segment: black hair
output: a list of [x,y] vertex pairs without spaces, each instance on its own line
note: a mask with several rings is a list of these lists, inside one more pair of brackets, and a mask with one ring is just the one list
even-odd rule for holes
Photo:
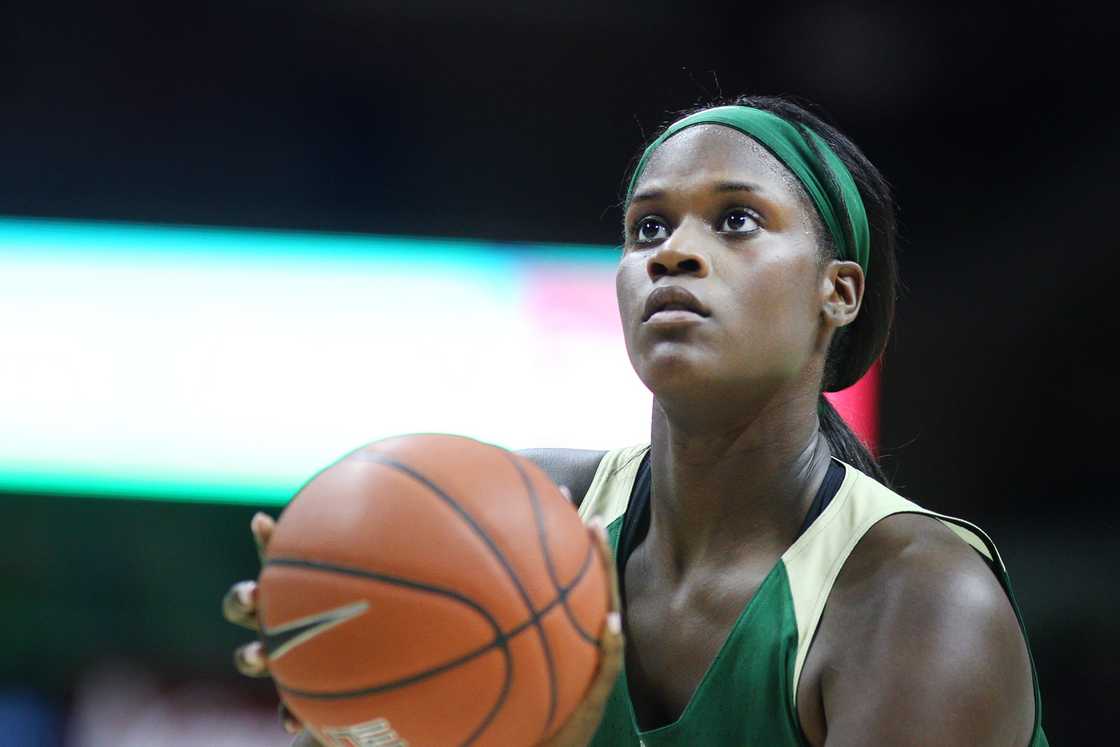
[[[893,321],[898,280],[896,258],[897,231],[895,206],[889,185],[877,169],[854,143],[821,117],[789,98],[773,96],[744,96],[732,100],[706,105],[675,116],[672,121],[691,113],[726,104],[747,106],[771,112],[801,129],[814,131],[848,168],[858,188],[868,219],[870,231],[870,251],[866,285],[859,314],[855,320],[835,333],[828,351],[818,404],[820,427],[834,456],[854,466],[884,484],[890,484],[876,458],[848,426],[824,396],[824,392],[841,390],[855,384],[882,355],[888,341]],[[823,260],[837,257],[835,243],[817,216]],[[825,185],[833,201],[843,205],[842,193],[835,182]],[[846,211],[840,211],[849,246],[854,244],[851,225]],[[816,150],[816,144],[807,136],[806,141]]]

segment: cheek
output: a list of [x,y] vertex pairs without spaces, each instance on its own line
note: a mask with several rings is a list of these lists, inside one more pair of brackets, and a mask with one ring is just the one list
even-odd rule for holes
[[642,355],[637,351],[641,346],[639,339],[641,332],[641,317],[644,310],[645,296],[649,289],[649,281],[644,260],[640,260],[630,255],[622,258],[616,271],[615,285],[619,313],[625,349],[632,366],[642,379]]
[[623,257],[618,266],[615,280],[617,301],[624,332],[628,336],[638,307],[641,302],[640,296],[641,284],[644,278],[644,266],[640,266],[632,257]]
[[774,354],[789,353],[801,354],[815,345],[817,326],[819,322],[819,298],[817,283],[817,264],[815,258],[797,257],[758,265],[752,272],[741,275],[736,287],[729,289],[740,301],[738,331],[750,340],[746,348],[759,351],[766,350]]

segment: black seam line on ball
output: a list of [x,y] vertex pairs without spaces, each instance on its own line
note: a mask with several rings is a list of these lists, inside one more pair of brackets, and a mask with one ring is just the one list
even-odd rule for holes
[[278,689],[296,696],[320,700],[336,700],[403,687],[447,671],[495,648],[499,649],[503,656],[504,672],[502,685],[496,701],[481,722],[463,743],[461,747],[467,747],[481,736],[498,714],[508,697],[512,681],[512,657],[508,647],[508,636],[502,632],[496,620],[480,605],[456,591],[397,577],[339,565],[287,558],[273,558],[264,563],[316,571],[343,574],[405,587],[452,598],[479,612],[491,626],[495,634],[494,640],[489,644],[456,660],[401,680],[371,689],[367,692],[323,694],[287,687],[277,678],[273,678]]
[[451,598],[469,607],[480,614],[489,624],[499,638],[502,634],[501,627],[496,620],[484,607],[474,600],[453,589],[424,583],[396,576],[343,565],[280,556],[266,559],[261,570],[270,566],[293,567],[348,575],[408,588]]
[[[402,688],[437,675],[466,663],[496,648],[502,649],[507,665],[507,675],[499,702],[487,722],[494,716],[507,695],[512,674],[508,646],[510,640],[534,625],[539,624],[539,619],[556,608],[585,575],[594,554],[592,548],[573,582],[555,599],[529,619],[504,632],[498,629],[494,640],[452,660],[409,676],[377,685],[346,691],[310,691],[291,687],[274,677],[275,685],[285,692],[298,697],[316,700],[338,700],[371,695]],[[398,579],[356,569],[284,558],[268,560],[267,564],[273,564],[306,568],[312,570],[346,573],[392,583]],[[402,585],[456,597],[462,596],[439,588],[399,579]],[[474,607],[468,598],[462,597],[465,602]],[[490,616],[482,610],[483,614],[490,620]]]
[[294,695],[311,699],[338,699],[403,687],[459,665],[494,648],[498,648],[503,656],[505,671],[502,687],[497,701],[480,725],[463,745],[468,745],[481,734],[497,714],[508,696],[512,679],[512,657],[508,647],[508,638],[492,615],[475,601],[454,590],[380,573],[334,564],[279,557],[268,559],[263,566],[275,565],[348,575],[398,586],[451,598],[478,612],[489,624],[494,634],[494,640],[479,650],[435,668],[385,685],[351,693],[319,693],[287,687],[278,679],[273,677],[277,687]]
[[424,485],[456,512],[488,547],[502,566],[514,585],[535,625],[538,639],[544,655],[550,683],[555,683],[555,666],[545,633],[531,599],[512,566],[495,542],[464,508],[445,491],[424,475],[403,463],[376,452],[363,451],[355,454],[353,458],[380,464],[398,470]]
[[[515,457],[507,451],[496,447],[516,470],[524,485],[532,511],[539,545],[556,597],[562,599],[562,605],[570,621],[571,616],[554,567],[550,556],[547,535],[543,523],[543,518],[537,495],[527,475]],[[541,736],[542,740],[546,737],[554,720],[557,703],[557,689],[554,674],[550,667],[549,696],[549,707]],[[549,646],[549,657],[551,658],[551,646]]]
[[494,704],[481,722],[462,744],[461,747],[468,747],[482,735],[497,715],[503,705],[510,691],[513,673],[512,668],[512,657],[508,649],[508,641],[503,640],[501,646],[504,655],[503,659],[505,668],[502,688]]
[[[555,588],[558,593],[564,588],[560,583],[549,549],[547,534],[544,528],[543,515],[540,509],[538,494],[532,484],[528,475],[510,452],[505,452],[507,456],[521,475],[532,502],[538,532],[549,574]],[[565,594],[564,605],[564,611],[570,623],[579,635],[586,641],[597,646],[599,642],[596,637],[584,629],[569,606]],[[592,547],[595,542],[588,542]],[[582,575],[582,571],[577,575]]]
[[[530,620],[516,626],[508,633],[502,634],[492,641],[449,661],[408,676],[377,685],[346,691],[310,691],[293,688],[274,678],[279,689],[296,696],[316,700],[337,700],[372,695],[403,688],[438,675],[462,665],[496,648],[500,648],[508,651],[509,640],[523,632],[534,624],[535,620]],[[559,604],[558,599],[541,612],[545,614]]]
[[[536,615],[536,619],[542,618],[559,605],[566,605],[569,594],[582,579],[591,565],[590,561],[594,555],[594,549],[592,545],[586,555],[577,574],[569,585],[560,587],[557,597],[547,605]],[[505,635],[510,638],[536,622],[532,618],[510,629]],[[597,648],[601,642],[595,638],[591,638],[586,641]]]

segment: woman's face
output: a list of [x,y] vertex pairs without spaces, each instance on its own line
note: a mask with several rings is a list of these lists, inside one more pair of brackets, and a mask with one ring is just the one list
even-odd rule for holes
[[640,378],[659,398],[740,399],[748,392],[767,396],[794,381],[812,381],[815,393],[830,334],[822,320],[822,309],[833,289],[820,256],[814,209],[791,174],[765,149],[738,131],[718,125],[700,125],[686,129],[663,143],[650,159],[636,186],[625,216],[626,239],[615,283],[629,357]]

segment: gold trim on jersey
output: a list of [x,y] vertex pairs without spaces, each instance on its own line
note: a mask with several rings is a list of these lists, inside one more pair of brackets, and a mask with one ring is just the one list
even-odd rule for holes
[[850,465],[841,462],[846,470],[845,480],[830,503],[808,529],[781,557],[786,569],[798,630],[798,646],[790,696],[795,707],[799,681],[804,664],[829,596],[841,569],[853,550],[869,529],[888,516],[905,513],[923,514],[937,519],[991,562],[1003,568],[1002,561],[990,539],[978,528],[967,522],[925,509],[895,493]]
[[599,464],[592,482],[579,507],[579,515],[585,522],[595,515],[600,516],[605,527],[625,513],[632,489],[643,454],[649,449],[648,443],[609,451],[605,454]]
[[[799,681],[805,661],[829,596],[841,569],[855,547],[871,527],[888,516],[904,513],[922,514],[937,519],[1002,571],[1003,563],[993,543],[980,529],[966,521],[937,513],[921,507],[897,494],[852,466],[837,460],[845,469],[845,476],[837,492],[823,512],[810,526],[780,557],[786,571],[798,633],[798,644],[790,695],[795,708]],[[598,514],[607,526],[625,513],[642,458],[650,445],[646,444],[607,451],[579,508],[580,517],[585,521]]]

